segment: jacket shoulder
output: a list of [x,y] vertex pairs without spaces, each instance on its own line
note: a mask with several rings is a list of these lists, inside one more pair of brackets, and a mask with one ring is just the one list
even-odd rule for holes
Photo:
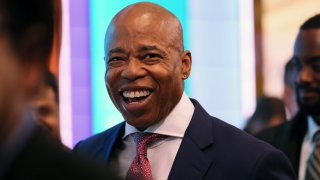
[[[195,111],[193,119],[189,126],[188,132],[186,133],[194,144],[199,145],[194,147],[200,147],[201,151],[205,152],[206,156],[206,159],[214,160],[215,165],[210,167],[207,171],[206,178],[210,180],[212,176],[218,179],[279,179],[279,177],[284,177],[290,179],[294,179],[294,174],[289,162],[283,153],[269,144],[260,140],[236,127],[224,121],[210,115],[201,107],[199,103],[194,100],[192,101],[195,106]],[[208,142],[210,137],[212,143],[207,146],[202,146],[204,141]],[[184,147],[189,149],[185,151],[191,151],[191,143],[189,143]],[[189,154],[197,154],[194,152],[202,153],[199,151],[193,150],[195,151]],[[281,164],[281,168],[277,167],[276,164]],[[207,140],[200,140],[205,138]]]
[[94,152],[98,151],[102,148],[103,148],[105,144],[117,138],[117,137],[122,130],[123,132],[124,126],[124,122],[122,122],[102,132],[92,136],[77,143],[73,149],[73,152],[81,154],[90,154]]
[[289,121],[287,122],[286,122],[274,127],[268,128],[264,130],[263,130],[254,136],[257,138],[264,141],[274,145],[278,143],[275,143],[284,136],[287,128],[290,126],[291,126],[291,122]]

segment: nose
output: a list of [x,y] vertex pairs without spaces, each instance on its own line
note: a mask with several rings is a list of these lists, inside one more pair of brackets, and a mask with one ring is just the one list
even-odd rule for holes
[[131,81],[138,79],[144,76],[145,75],[145,71],[143,67],[143,64],[139,59],[135,58],[130,58],[127,64],[127,65],[123,71],[122,70],[121,76],[125,79],[127,79]]
[[301,69],[299,73],[298,78],[299,83],[305,84],[309,84],[312,83],[313,79],[313,71],[311,67],[307,65],[304,65]]

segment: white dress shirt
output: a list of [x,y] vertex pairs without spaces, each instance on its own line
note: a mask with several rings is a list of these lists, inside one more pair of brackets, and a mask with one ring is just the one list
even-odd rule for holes
[[[178,150],[182,141],[182,139],[189,124],[191,120],[194,111],[194,107],[192,103],[184,92],[179,102],[169,114],[164,119],[157,123],[147,128],[144,132],[148,132],[166,135],[170,137],[165,139],[150,146],[147,151],[147,156],[151,166],[152,174],[153,179],[158,180],[167,179]],[[136,146],[131,134],[140,131],[127,123],[125,125],[125,134],[123,137],[124,144],[124,148],[119,152],[115,162],[110,162],[117,167],[116,168],[121,178],[125,178],[134,158],[136,154]]]
[[306,169],[307,165],[307,161],[312,152],[314,144],[312,144],[312,139],[315,133],[320,129],[311,116],[308,116],[308,120],[307,118],[308,124],[308,129],[306,134],[305,135],[302,145],[300,157],[299,174],[299,180],[304,180],[305,178]]

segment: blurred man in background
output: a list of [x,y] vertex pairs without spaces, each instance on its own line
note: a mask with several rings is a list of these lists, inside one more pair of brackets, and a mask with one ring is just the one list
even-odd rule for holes
[[43,75],[47,69],[52,46],[53,28],[53,0],[30,0],[26,1],[14,0],[0,0],[0,179],[106,179],[105,170],[79,158],[69,152],[65,151],[56,141],[39,127],[31,114],[31,110],[30,103],[39,91],[44,78]]
[[54,138],[60,142],[61,142],[60,132],[59,113],[59,94],[58,85],[55,77],[53,73],[52,73],[48,70],[46,70],[44,74],[44,81],[41,86],[39,91],[36,95],[34,99],[32,100],[33,112],[35,116],[35,119],[39,120],[39,122]]
[[307,20],[301,27],[295,43],[294,52],[294,56],[291,63],[292,63],[296,72],[295,81],[295,94],[299,108],[299,112],[289,121],[279,126],[266,130],[256,136],[270,143],[281,150],[287,155],[300,179],[320,179],[320,166],[319,157],[320,145],[319,147],[320,123],[320,14],[319,14]]

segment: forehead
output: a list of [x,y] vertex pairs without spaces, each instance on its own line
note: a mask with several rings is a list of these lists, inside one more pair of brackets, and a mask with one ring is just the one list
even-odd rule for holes
[[320,29],[310,29],[306,30],[301,30],[299,33],[297,40],[296,40],[294,52],[295,56],[302,58],[306,58],[314,56],[320,56]]
[[148,43],[155,44],[165,44],[169,43],[172,39],[171,35],[175,33],[170,33],[172,27],[169,27],[169,23],[161,18],[150,13],[146,13],[138,16],[132,16],[120,17],[116,18],[113,22],[109,27],[106,36],[106,48],[109,49],[115,46],[122,44],[145,43],[150,44]]

